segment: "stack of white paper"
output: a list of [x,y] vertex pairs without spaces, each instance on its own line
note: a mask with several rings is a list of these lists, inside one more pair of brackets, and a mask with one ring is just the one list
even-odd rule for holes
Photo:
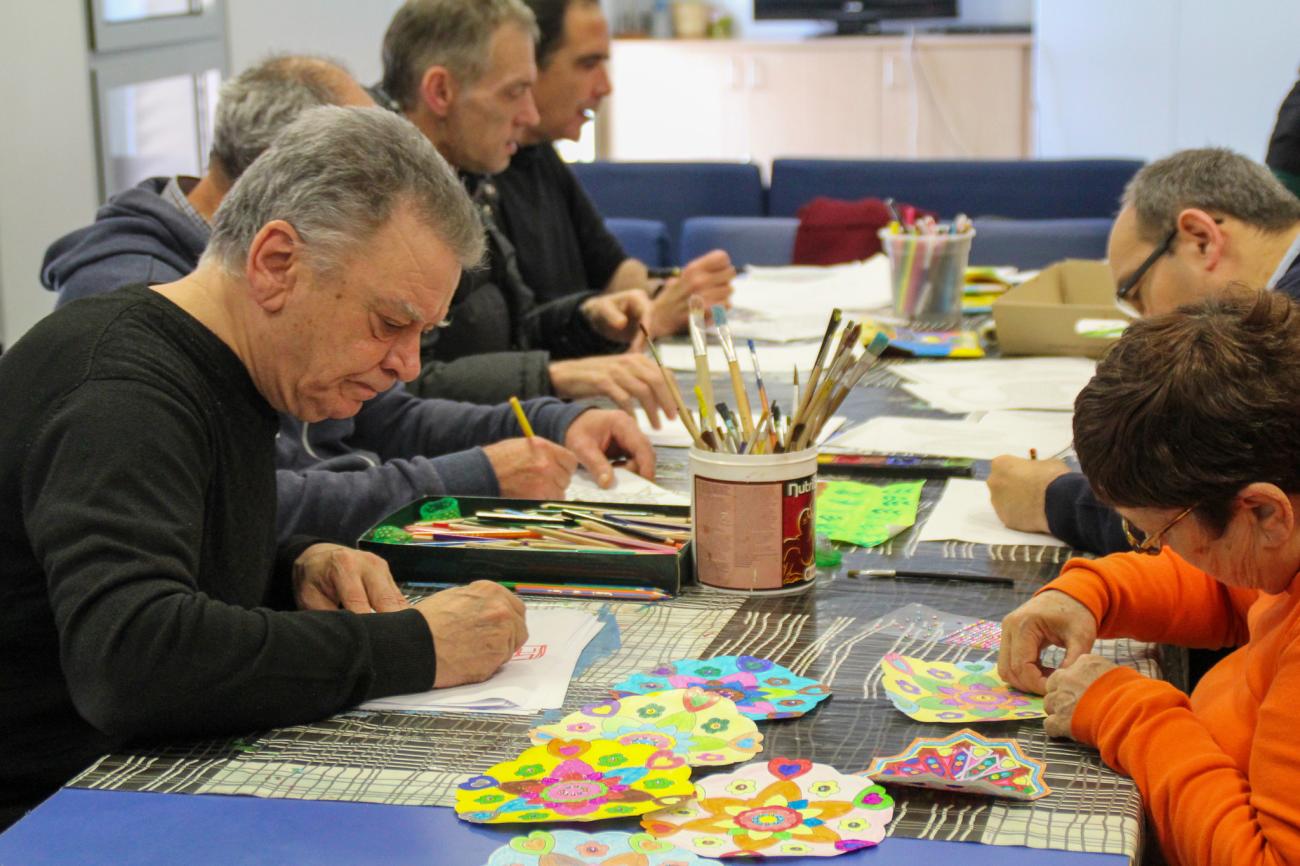
[[1001,522],[992,506],[988,487],[984,481],[965,479],[949,479],[942,497],[929,516],[919,535],[919,541],[940,541],[951,540],[994,545],[1067,546],[1064,542],[1050,535],[1017,531],[1008,528]]
[[978,459],[991,459],[1004,453],[1027,458],[1031,448],[1044,458],[1056,455],[1068,448],[1072,440],[1072,413],[1050,412],[995,411],[986,413],[978,419],[944,420],[887,416],[877,417],[841,433],[827,449],[847,453],[917,454]]
[[1081,358],[1026,358],[905,363],[893,366],[890,370],[906,380],[905,389],[936,408],[956,414],[992,410],[1038,410],[1071,411],[1076,397],[1095,372],[1095,361]]
[[890,270],[886,256],[879,254],[868,260],[826,267],[754,267],[733,282],[732,308],[727,320],[737,341],[748,339],[774,342],[819,341],[824,335],[829,317],[834,308],[853,311],[872,310],[890,305],[891,299]]
[[608,503],[624,503],[664,505],[690,505],[689,496],[668,490],[622,467],[614,467],[615,483],[612,488],[601,488],[587,470],[580,468],[573,476],[566,492],[566,500]]
[[[810,372],[815,362],[820,345],[820,337],[815,341],[756,345],[760,367],[765,378],[789,378],[796,364],[805,376]],[[693,350],[690,342],[658,344],[657,348],[665,366],[671,370],[695,372],[695,363]],[[715,377],[725,375],[728,369],[725,356],[720,345],[711,342],[708,346],[708,359],[711,371]],[[737,362],[743,373],[752,373],[753,366],[750,354],[742,342],[737,345]],[[824,334],[826,321],[823,317],[822,328]],[[683,389],[683,395],[691,393],[688,389]]]
[[394,696],[367,702],[360,708],[379,711],[434,712],[487,712],[517,714],[531,714],[562,706],[579,657],[589,642],[600,632],[602,625],[596,616],[583,611],[558,607],[529,607],[527,611],[528,640],[508,663],[486,682],[411,694]]

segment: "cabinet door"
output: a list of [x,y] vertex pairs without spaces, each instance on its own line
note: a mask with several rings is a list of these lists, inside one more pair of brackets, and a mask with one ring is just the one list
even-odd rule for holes
[[886,157],[951,158],[1020,158],[1028,156],[1029,122],[1029,48],[1026,39],[1004,44],[970,41],[953,41],[937,44],[918,39],[912,49],[888,47],[883,53],[882,150]]
[[619,160],[734,160],[742,157],[743,104],[739,66],[722,47],[711,43],[625,42],[615,44],[610,67],[614,92],[604,112],[604,158]]
[[868,158],[879,155],[881,146],[880,50],[861,46],[861,40],[856,40],[844,47],[820,41],[752,49],[740,57],[745,74],[748,154],[758,164],[768,167],[774,157]]

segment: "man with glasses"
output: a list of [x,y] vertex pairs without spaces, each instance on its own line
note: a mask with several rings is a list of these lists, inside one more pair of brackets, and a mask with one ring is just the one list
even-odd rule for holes
[[[1109,239],[1108,258],[1117,286],[1117,306],[1134,317],[1159,315],[1206,299],[1264,287],[1300,300],[1300,201],[1276,180],[1265,167],[1223,148],[1185,150],[1144,167],[1127,186]],[[1049,532],[1075,548],[1101,554],[1132,548],[1116,512],[1098,502],[1085,477],[1060,460],[1032,461],[1004,455],[995,459],[988,482],[995,511],[1008,527],[1026,531]]]

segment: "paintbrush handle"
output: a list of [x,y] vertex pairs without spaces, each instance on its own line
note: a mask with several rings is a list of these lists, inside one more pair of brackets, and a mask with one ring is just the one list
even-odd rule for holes
[[728,363],[733,390],[737,401],[737,414],[739,414],[743,435],[746,440],[752,437],[755,429],[750,406],[738,362],[733,360]]
[[711,379],[711,371],[706,354],[695,355],[696,377],[696,385],[703,395],[703,416],[701,420],[704,427],[711,429],[713,425],[713,418],[714,412],[713,407],[715,402]]

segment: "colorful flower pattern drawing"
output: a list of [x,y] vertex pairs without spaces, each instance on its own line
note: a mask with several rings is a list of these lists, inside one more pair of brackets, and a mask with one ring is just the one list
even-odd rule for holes
[[612,691],[616,698],[695,686],[720,695],[732,701],[746,718],[758,720],[786,719],[802,716],[831,694],[830,689],[818,681],[799,676],[769,660],[742,655],[738,656],[721,656],[708,659],[683,659],[656,668],[647,673],[634,675],[614,686]]
[[897,709],[921,722],[968,722],[1040,718],[1045,716],[1042,698],[1015,690],[1004,682],[996,673],[996,663],[988,661],[955,663],[937,662],[892,653],[886,655],[881,664],[883,686]]
[[750,856],[832,856],[880,844],[892,817],[894,803],[883,787],[865,776],[845,775],[827,765],[780,757],[765,763],[751,763],[729,774],[712,774],[695,785],[695,799],[642,817],[642,826],[656,837],[703,856],[715,858]]
[[590,834],[566,830],[549,831],[537,829],[526,836],[515,837],[492,854],[485,866],[714,866],[713,861],[705,861],[647,833],[609,832]]
[[691,795],[690,768],[681,756],[643,744],[627,745],[609,740],[583,741],[552,740],[543,746],[530,747],[513,760],[503,763],[458,785],[455,810],[462,820],[477,823],[513,823],[555,821],[589,821],[638,815],[678,803]]
[[1045,764],[1026,755],[1015,740],[987,738],[970,729],[963,729],[946,738],[917,738],[901,754],[874,758],[865,774],[883,783],[975,793],[1020,800],[1034,800],[1050,794],[1050,788],[1043,779]]
[[610,739],[625,744],[643,744],[679,755],[693,766],[719,766],[747,761],[761,751],[763,737],[754,721],[741,714],[734,702],[716,693],[694,687],[612,699],[583,707],[555,724],[541,726],[529,732],[534,744],[540,745],[555,739],[576,740]]

